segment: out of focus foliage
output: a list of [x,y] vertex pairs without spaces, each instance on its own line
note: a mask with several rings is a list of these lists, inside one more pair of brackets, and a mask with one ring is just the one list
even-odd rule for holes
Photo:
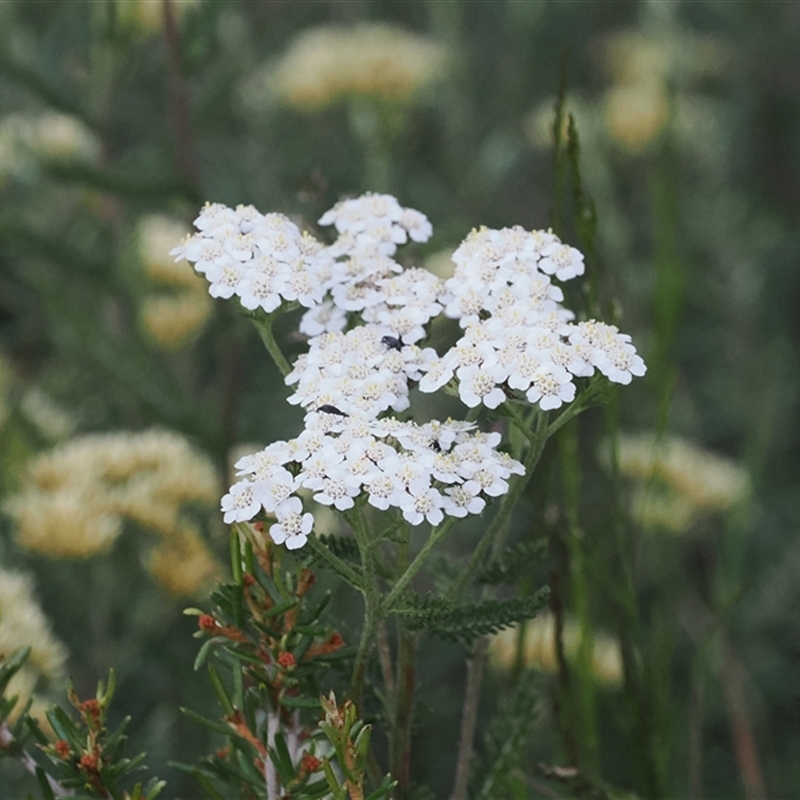
[[[546,459],[514,541],[551,541],[546,556],[528,559],[528,574],[495,564],[499,579],[534,588],[559,573],[555,594],[568,636],[566,654],[553,651],[553,620],[545,616],[496,643],[479,727],[490,731],[479,757],[502,751],[505,730],[521,765],[501,778],[514,797],[609,796],[613,785],[650,797],[795,797],[800,789],[799,761],[800,433],[798,422],[800,260],[800,5],[789,3],[382,2],[242,2],[123,0],[73,4],[14,0],[0,5],[0,652],[31,645],[33,672],[17,691],[49,699],[66,673],[84,697],[112,667],[117,675],[114,714],[131,715],[132,751],[148,750],[151,772],[167,780],[167,796],[196,796],[197,784],[166,762],[190,762],[215,747],[206,730],[180,714],[181,706],[215,717],[204,674],[194,673],[193,623],[179,612],[190,595],[202,604],[228,545],[215,506],[242,445],[267,443],[299,428],[300,416],[283,402],[288,394],[254,330],[230,303],[212,301],[189,267],[166,258],[205,200],[290,212],[310,226],[342,195],[387,190],[431,218],[437,251],[416,244],[415,258],[435,270],[453,269],[447,256],[474,225],[554,227],[568,240],[594,243],[586,258],[600,292],[590,300],[624,323],[650,367],[646,379],[592,415]],[[421,648],[419,726],[413,749],[414,778],[439,797],[449,792],[458,740],[464,649],[431,637]],[[579,133],[580,182],[566,155],[553,159],[554,108],[559,92],[567,100],[559,140]],[[7,758],[0,763],[0,795],[19,796],[36,783]],[[536,720],[513,717],[515,699],[534,695],[525,666],[541,670]],[[331,605],[347,642],[358,623],[342,594]],[[445,572],[470,552],[467,540],[455,543]],[[508,726],[488,725],[497,708]]]

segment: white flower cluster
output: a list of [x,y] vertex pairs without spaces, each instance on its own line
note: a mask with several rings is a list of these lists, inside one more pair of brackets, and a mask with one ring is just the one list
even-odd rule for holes
[[433,349],[403,344],[400,339],[383,333],[383,328],[370,324],[354,328],[346,333],[332,332],[319,335],[310,340],[308,353],[299,356],[292,371],[286,378],[287,385],[298,384],[295,393],[288,398],[288,402],[301,405],[313,411],[324,406],[333,406],[342,414],[374,418],[390,408],[398,412],[409,408],[409,380],[419,381],[426,366],[438,357]]
[[331,250],[336,255],[342,255],[375,251],[382,255],[391,256],[396,252],[397,245],[407,242],[408,238],[418,242],[426,242],[432,234],[432,226],[425,215],[413,209],[403,209],[394,197],[384,194],[369,193],[358,197],[341,201],[323,215],[318,222],[323,226],[334,225],[339,235]]
[[295,301],[309,308],[321,303],[331,277],[333,258],[323,245],[307,233],[302,233],[294,223],[282,214],[270,213],[263,215],[252,206],[239,206],[234,210],[221,204],[206,204],[194,224],[198,231],[169,253],[179,260],[184,258],[193,264],[196,271],[205,275],[210,284],[209,293],[214,297],[229,298],[236,295],[244,307],[251,310],[260,308],[267,312],[275,311],[284,301]]
[[380,326],[381,334],[402,338],[405,343],[414,343],[425,336],[424,326],[443,309],[438,300],[443,291],[443,282],[429,271],[417,268],[406,271],[392,258],[398,246],[410,240],[424,243],[430,236],[433,228],[424,213],[401,207],[395,198],[384,194],[369,194],[340,202],[321,217],[320,224],[335,226],[338,239],[327,247],[280,213],[261,214],[254,207],[239,205],[235,210],[221,204],[207,204],[194,223],[198,231],[169,253],[179,260],[186,258],[208,281],[211,296],[223,298],[238,297],[243,307],[273,312],[284,302],[295,301],[309,309],[300,321],[300,332],[310,336],[346,329],[349,314],[360,314],[364,322]]
[[550,275],[564,281],[584,273],[583,254],[563,243],[551,232],[525,230],[518,227],[498,230],[482,229],[473,231],[453,254],[457,272],[446,284],[446,294],[441,300],[446,315],[459,319],[465,333],[441,359],[431,365],[419,385],[421,392],[434,392],[456,376],[460,399],[470,408],[481,404],[494,409],[515,390],[525,393],[527,400],[548,411],[574,399],[576,391],[574,377],[591,377],[596,368],[613,382],[625,384],[645,372],[646,367],[627,336],[614,327],[594,320],[573,324],[574,313],[562,306],[563,292],[552,283]]
[[358,313],[365,322],[380,326],[383,334],[401,337],[410,344],[425,336],[424,325],[441,312],[442,307],[438,300],[444,288],[441,280],[428,271],[417,268],[405,271],[393,258],[398,246],[409,241],[426,242],[432,233],[432,227],[426,216],[418,211],[401,207],[393,196],[382,194],[367,194],[360,197],[341,201],[318,220],[321,225],[334,225],[338,235],[336,240],[326,251],[337,260],[333,266],[331,278],[327,287],[330,291],[330,300],[304,314],[299,331],[311,336],[324,332],[344,329],[348,313]]
[[[402,412],[409,408],[409,382],[416,382],[422,392],[432,392],[453,381],[465,405],[495,407],[520,393],[544,410],[556,409],[576,398],[575,377],[590,377],[597,369],[611,381],[626,384],[646,370],[631,341],[614,326],[592,320],[576,324],[554,279],[565,281],[584,274],[583,255],[550,232],[517,228],[473,230],[454,253],[455,276],[446,282],[422,268],[405,269],[394,259],[398,246],[411,241],[426,242],[433,229],[423,213],[402,207],[393,196],[372,193],[340,202],[320,217],[319,224],[334,227],[338,238],[326,247],[281,214],[261,214],[250,206],[207,205],[195,222],[197,233],[171,252],[207,276],[213,297],[237,296],[244,307],[272,312],[287,300],[306,306],[299,331],[310,337],[308,352],[297,359],[285,382],[296,387],[288,401],[306,408],[306,430],[296,439],[278,442],[237,462],[241,478],[222,499],[225,522],[246,521],[263,512],[276,516],[269,535],[292,550],[304,545],[313,526],[313,516],[304,512],[298,490],[312,491],[317,501],[347,511],[362,491],[377,509],[399,508],[407,522],[439,524],[445,515],[461,516],[482,511],[487,497],[506,493],[510,474],[523,472],[522,465],[494,449],[501,436],[469,433],[473,425],[453,422],[416,425],[378,416],[388,411]],[[421,347],[429,321],[443,312],[460,323],[462,336],[441,359],[432,348]]]
[[496,450],[501,434],[472,432],[474,424],[449,420],[419,425],[394,419],[369,420],[323,412],[309,416],[305,430],[295,440],[274,442],[262,451],[240,459],[236,465],[241,478],[221,500],[225,523],[249,521],[263,511],[274,515],[277,521],[268,530],[273,541],[293,550],[304,546],[313,526],[313,515],[304,512],[298,490],[311,490],[316,501],[344,512],[354,506],[356,497],[365,492],[369,504],[379,509],[398,508],[409,523],[416,526],[426,520],[434,526],[442,522],[445,514],[456,517],[482,512],[487,498],[505,494],[510,474],[524,474],[524,466],[509,456]]

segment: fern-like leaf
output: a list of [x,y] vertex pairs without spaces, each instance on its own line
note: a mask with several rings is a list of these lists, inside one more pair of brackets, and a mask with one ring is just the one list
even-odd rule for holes
[[361,558],[357,543],[355,539],[347,536],[331,535],[322,535],[317,538],[335,555],[342,559],[353,562],[357,564],[361,564]]
[[479,800],[492,800],[496,798],[513,796],[512,787],[508,785],[513,772],[523,761],[537,715],[537,678],[535,672],[529,671],[522,674],[514,692],[501,706],[490,725],[485,740],[485,756],[477,762],[472,776],[484,775],[483,782],[476,786],[469,796]]
[[533,618],[546,604],[549,598],[549,587],[543,587],[533,595],[505,600],[455,606],[445,599],[437,596],[423,597],[416,595],[409,596],[408,605],[397,610],[405,617],[405,625],[411,630],[422,630],[437,637],[467,644],[482,636],[494,633],[513,624]]
[[512,584],[520,577],[530,573],[533,567],[541,563],[547,556],[548,539],[542,538],[532,542],[523,542],[515,546],[507,548],[499,557],[488,564],[477,576],[477,582],[490,585]]

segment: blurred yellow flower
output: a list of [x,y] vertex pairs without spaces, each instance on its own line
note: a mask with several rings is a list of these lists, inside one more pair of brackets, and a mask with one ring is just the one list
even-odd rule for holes
[[606,38],[603,50],[605,70],[615,84],[631,86],[646,83],[662,83],[668,80],[683,83],[691,79],[720,76],[728,69],[732,55],[730,45],[717,35],[709,34],[701,35],[666,23],[648,33],[638,29],[628,29],[617,31]]
[[140,310],[140,321],[149,336],[159,345],[165,349],[178,349],[193,340],[210,316],[212,309],[212,301],[208,294],[204,292],[185,292],[175,295],[150,295],[144,298]]
[[307,30],[299,35],[271,72],[272,89],[288,103],[301,108],[312,109],[355,96],[367,96],[388,101],[403,102],[441,77],[446,67],[446,49],[436,42],[393,25],[378,23],[362,23],[352,27],[324,26]]
[[92,434],[72,440],[32,459],[28,464],[21,491],[6,501],[5,508],[17,524],[16,537],[23,547],[54,557],[88,557],[108,549],[120,533],[124,519],[134,520],[162,535],[169,536],[179,529],[181,508],[191,502],[210,507],[216,503],[218,496],[217,476],[211,462],[177,434],[158,430],[141,433]]
[[[522,664],[526,667],[553,674],[559,669],[556,651],[556,630],[555,619],[551,613],[545,612],[521,625],[517,625],[504,629],[489,639],[489,655],[492,665],[499,671],[509,670],[516,664],[520,646]],[[600,683],[616,686],[622,682],[623,676],[622,658],[618,642],[607,634],[592,632],[591,675]],[[563,638],[566,659],[574,664],[578,661],[582,638],[579,623],[569,617],[564,623]]]
[[39,114],[11,113],[0,118],[0,184],[9,176],[16,175],[30,169],[37,159],[95,161],[100,155],[100,142],[91,130],[78,118],[68,114],[50,111]]
[[749,474],[734,461],[700,448],[687,440],[672,435],[659,440],[654,434],[620,435],[618,446],[618,462],[620,473],[640,482],[635,488],[632,500],[632,513],[645,527],[661,527],[678,532],[685,530],[692,522],[704,513],[727,511],[747,497],[750,487]]
[[70,435],[76,427],[76,420],[50,397],[40,389],[34,386],[26,391],[20,403],[20,409],[27,419],[35,425],[49,440],[60,440]]
[[17,523],[16,537],[21,547],[53,557],[85,558],[108,550],[121,532],[123,523],[119,516],[109,512],[103,497],[90,486],[81,484],[77,479],[73,483],[60,487],[45,489],[29,486],[20,494],[5,500],[4,509]]
[[604,66],[613,83],[603,100],[604,120],[608,134],[617,145],[633,154],[641,152],[660,135],[670,118],[669,96],[674,98],[674,105],[680,106],[692,90],[692,83],[698,78],[722,74],[729,62],[729,49],[722,39],[709,35],[700,36],[681,29],[673,24],[664,21],[649,33],[638,30],[622,30],[606,38],[604,49]]
[[136,239],[138,254],[147,276],[154,282],[162,285],[193,290],[199,287],[203,294],[207,294],[207,288],[205,283],[185,260],[176,261],[169,253],[174,247],[176,242],[185,239],[191,232],[189,226],[181,222],[162,215],[149,215],[139,220],[136,230]]
[[[49,622],[35,599],[33,583],[29,576],[0,569],[0,659],[7,658],[22,648],[31,647],[30,657],[10,682],[5,696],[20,695],[11,717],[16,717],[33,694],[47,689],[49,684],[63,679],[67,653],[64,645],[54,637]],[[44,702],[35,700],[32,710],[33,715],[43,719]]]
[[186,527],[175,531],[160,545],[152,550],[147,562],[148,569],[158,582],[173,596],[198,596],[208,590],[213,584],[215,580],[221,578],[222,572],[199,533],[193,528]]
[[33,120],[32,135],[27,143],[39,156],[61,160],[77,159],[91,161],[96,160],[100,153],[100,142],[84,123],[74,116],[56,112],[47,112]]
[[141,325],[153,341],[164,349],[172,350],[180,348],[190,343],[200,331],[212,313],[213,303],[207,291],[207,285],[185,261],[176,262],[169,254],[175,243],[188,235],[189,230],[185,224],[161,215],[152,215],[142,219],[137,226],[137,246],[139,258],[147,275],[154,283],[177,290],[170,293],[149,294],[144,297],[139,312]]
[[665,127],[669,118],[669,106],[664,88],[658,83],[643,82],[638,84],[613,87],[604,97],[604,121],[609,135],[620,147],[634,154],[641,152],[658,136]]
[[655,40],[638,30],[633,29],[620,31],[609,36],[605,45],[605,68],[615,84],[623,86],[637,86],[643,83],[661,83],[668,74],[671,62],[669,44],[663,40]]
[[[164,26],[164,15],[163,0],[116,0],[117,16],[122,23],[138,29],[147,34],[159,33]],[[191,8],[198,5],[201,0],[172,0],[171,5],[177,19]]]

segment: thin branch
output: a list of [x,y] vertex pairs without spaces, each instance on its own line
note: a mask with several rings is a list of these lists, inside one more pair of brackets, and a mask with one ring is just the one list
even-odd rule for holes
[[419,635],[404,629],[401,624],[399,631],[397,669],[397,688],[393,713],[393,722],[391,746],[391,761],[390,766],[393,777],[398,780],[398,792],[401,797],[407,797],[411,786],[411,748],[414,696],[416,681],[416,671],[415,666]]
[[545,446],[549,433],[546,423],[547,415],[542,413],[537,420],[537,426],[525,464],[525,474],[520,476],[505,496],[497,513],[480,540],[467,565],[448,593],[449,599],[456,599],[460,597],[468,582],[482,562],[487,551],[491,546],[495,554],[499,549],[499,545],[503,543],[498,533],[505,525],[531,479],[532,475]]
[[[5,723],[0,723],[0,749],[6,750],[10,754],[18,759],[27,772],[35,776],[37,772],[38,767],[32,756],[19,746],[8,727]],[[74,791],[63,787],[51,776],[45,772],[45,776],[54,796],[59,797],[74,797]]]
[[308,540],[308,545],[313,551],[317,555],[323,560],[327,562],[331,568],[347,581],[351,586],[359,591],[363,591],[363,581],[360,575],[351,566],[334,554],[331,550],[318,540],[316,536],[311,536]]
[[385,620],[382,620],[379,624],[377,630],[377,644],[387,702],[387,706],[391,707],[393,703],[393,697],[395,689],[391,649],[389,640],[389,636]]
[[472,763],[474,749],[473,745],[477,721],[477,715],[481,691],[482,679],[487,655],[488,639],[484,636],[475,643],[471,657],[467,661],[467,676],[463,706],[459,746],[454,786],[449,800],[463,800],[467,795],[467,789]]
[[450,517],[439,526],[433,529],[428,540],[420,551],[398,580],[395,585],[385,598],[384,607],[387,612],[391,612],[393,605],[425,562],[430,551],[444,536],[456,522],[456,518]]
[[172,0],[163,0],[164,30],[168,59],[168,81],[169,99],[168,110],[171,117],[176,139],[175,161],[178,172],[188,185],[194,187],[199,187],[199,175],[197,167],[197,160],[191,121],[188,87],[182,70],[180,34],[172,7]]
[[723,690],[729,716],[738,766],[746,798],[752,800],[769,797],[764,779],[754,732],[750,717],[745,691],[746,670],[743,664],[733,649],[727,636],[723,634],[722,641],[722,657],[719,668],[719,675]]
[[290,373],[292,368],[283,353],[274,336],[272,328],[274,322],[279,312],[272,314],[265,314],[257,312],[246,312],[245,315],[253,321],[264,344],[270,355],[284,378]]

